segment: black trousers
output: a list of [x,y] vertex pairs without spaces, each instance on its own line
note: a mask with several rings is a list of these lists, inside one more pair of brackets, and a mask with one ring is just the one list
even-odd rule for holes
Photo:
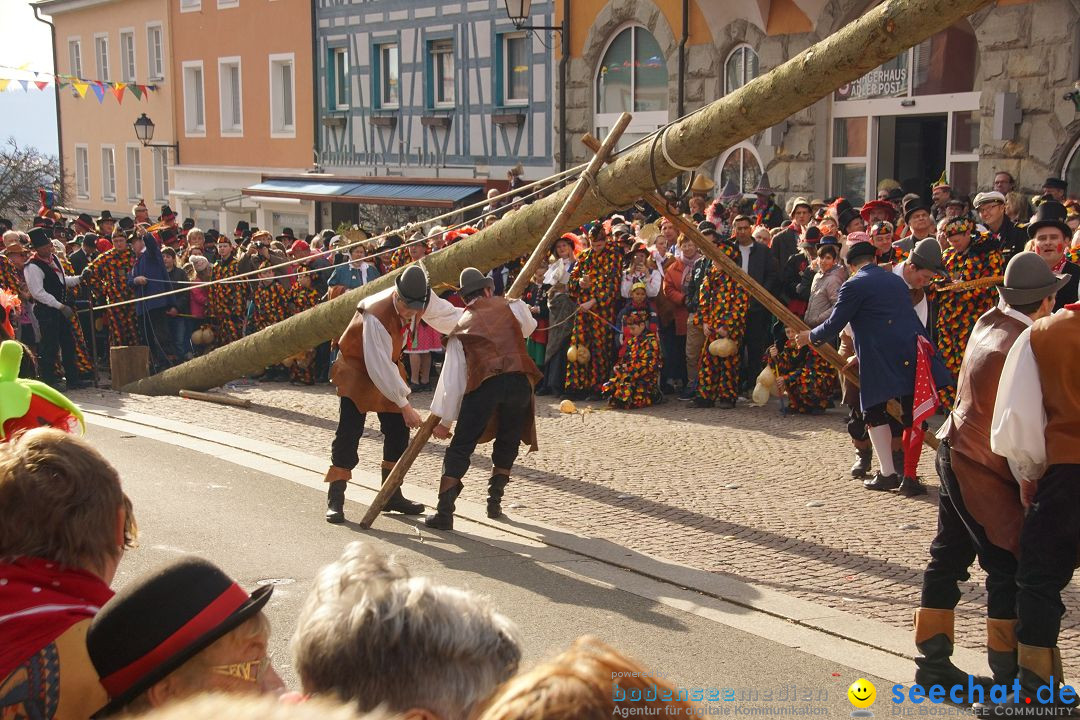
[[517,372],[490,377],[475,390],[464,395],[455,431],[444,457],[443,476],[462,479],[470,467],[470,458],[492,415],[498,412],[498,426],[492,452],[492,463],[495,468],[510,470],[517,456],[523,432],[532,411],[532,388],[526,376]]
[[1080,530],[1080,464],[1059,464],[1050,466],[1038,485],[1037,492],[1025,518],[1020,537],[1020,558],[1016,581],[1018,586],[1017,605],[1018,612],[1017,637],[1020,643],[1041,647],[1056,647],[1065,608],[1061,601],[1061,590],[1071,581],[1076,563]]
[[51,384],[57,383],[59,379],[56,375],[56,364],[58,353],[61,358],[65,376],[69,382],[77,382],[79,376],[76,364],[76,348],[70,324],[60,311],[37,302],[34,307],[34,313],[37,318],[41,335],[38,363],[39,370],[42,380]]
[[899,398],[901,409],[901,420],[897,421],[887,410],[888,402],[880,403],[865,410],[863,416],[865,422],[870,428],[888,424],[893,438],[901,437],[904,429],[910,427],[913,423],[913,395],[906,395]]
[[545,365],[544,371],[545,375],[544,382],[546,386],[552,393],[557,395],[562,394],[565,388],[566,365],[567,363],[566,353],[569,347],[569,340],[567,339],[559,350],[553,354],[551,358]]
[[[366,414],[359,411],[352,399],[342,396],[339,405],[339,419],[331,449],[331,461],[333,466],[351,470],[359,463],[358,451],[359,443],[363,433]],[[397,462],[409,444],[409,431],[401,414],[379,412],[377,416],[384,439],[383,444],[383,462]]]
[[172,332],[168,325],[167,309],[163,307],[146,310],[138,317],[140,335],[143,341],[150,349],[158,366],[170,366],[177,360],[177,349],[172,339]]
[[744,342],[744,355],[742,359],[743,373],[741,380],[740,390],[752,390],[763,367],[763,357],[771,340],[771,328],[773,321],[772,315],[765,311],[751,312],[748,315],[746,320]]
[[990,542],[982,525],[972,517],[967,510],[952,464],[952,452],[947,441],[943,441],[938,448],[935,463],[941,483],[938,519],[938,530],[930,548],[931,559],[924,573],[921,602],[921,607],[951,610],[955,608],[961,597],[959,583],[969,580],[968,570],[976,558],[986,573],[987,605],[987,617],[999,619],[1012,619],[1016,617],[1016,583],[1017,561],[1011,552]]
[[677,335],[674,323],[670,325],[660,327],[659,336],[664,363],[661,372],[661,382],[677,381],[685,384],[687,380],[686,351],[686,335]]

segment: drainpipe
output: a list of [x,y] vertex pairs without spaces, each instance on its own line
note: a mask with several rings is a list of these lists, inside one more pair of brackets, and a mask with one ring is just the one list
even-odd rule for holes
[[560,136],[559,140],[560,154],[560,172],[565,171],[568,165],[567,150],[568,146],[566,125],[567,113],[567,92],[566,88],[569,57],[570,29],[570,0],[563,0],[561,42],[561,54],[559,62],[559,118]]
[[[58,179],[62,195],[65,187],[64,162],[62,139],[61,108],[60,103],[60,92],[56,77],[58,66],[56,36],[55,24],[42,18],[39,14],[39,9],[38,5],[32,5],[36,20],[49,26],[51,35],[54,82],[55,108],[57,131],[59,170],[60,177]],[[65,205],[68,200],[64,198]]]
[[[312,60],[312,88],[313,96],[312,100],[313,116],[313,166],[321,168],[320,145],[321,145],[320,104],[319,100],[320,94],[318,66],[318,41],[317,8],[318,0],[311,0],[310,9]],[[313,229],[321,225],[320,205],[319,201],[313,201],[314,216]]]
[[683,117],[685,113],[685,88],[686,56],[686,47],[688,40],[689,31],[688,24],[688,8],[689,0],[682,0],[682,31],[680,41],[678,47],[678,72],[677,95],[677,114],[679,118]]

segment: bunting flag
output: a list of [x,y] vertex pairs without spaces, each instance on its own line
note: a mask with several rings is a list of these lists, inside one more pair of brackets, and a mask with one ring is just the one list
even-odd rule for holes
[[89,83],[78,81],[73,82],[73,86],[79,98],[85,98],[88,88],[90,87]]
[[27,90],[29,85],[29,81],[20,79],[18,81],[22,87],[22,88],[25,92]]
[[92,89],[95,98],[102,104],[107,91],[121,104],[125,93],[130,92],[138,100],[145,100],[150,92],[157,92],[161,87],[156,84],[139,84],[82,78],[75,76],[31,70],[28,63],[18,66],[0,64],[0,92],[17,90],[21,88],[24,92],[30,90],[31,86],[42,92],[54,83],[58,90],[67,87],[72,87],[72,97],[85,98],[88,90]]
[[111,89],[112,94],[116,97],[118,103],[122,103],[122,100],[125,88],[127,87],[126,83],[119,82],[115,83]]
[[0,78],[0,92],[3,92],[8,86],[11,80]]
[[135,84],[133,84],[128,87],[128,91],[135,96],[137,100],[142,98],[143,94],[142,86]]
[[44,90],[48,85],[48,81],[42,81],[38,80],[34,82],[35,86],[40,90]]
[[102,84],[98,82],[90,83],[90,87],[98,100],[99,104],[103,102],[104,96],[104,88]]

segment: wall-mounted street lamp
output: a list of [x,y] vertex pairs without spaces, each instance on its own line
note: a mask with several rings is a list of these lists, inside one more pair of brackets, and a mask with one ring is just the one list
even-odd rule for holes
[[564,17],[564,25],[556,26],[530,26],[526,24],[530,17],[531,11],[532,0],[504,0],[504,4],[508,15],[517,30],[546,30],[564,32],[566,19]]
[[179,165],[179,143],[170,144],[152,143],[155,127],[153,121],[143,112],[138,119],[133,124],[137,138],[144,147],[153,148],[171,148],[175,151],[176,157],[176,164]]

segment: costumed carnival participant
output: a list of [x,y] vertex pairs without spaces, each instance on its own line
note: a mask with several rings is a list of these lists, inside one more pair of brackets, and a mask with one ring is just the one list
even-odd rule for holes
[[[943,289],[933,293],[936,307],[934,335],[947,368],[955,376],[959,371],[970,332],[979,317],[994,306],[996,302],[993,285],[956,290]],[[973,222],[968,217],[957,217],[946,221],[942,229],[950,246],[942,252],[946,271],[954,284],[1001,276],[1004,269],[1004,259],[997,243],[988,235],[977,231]],[[944,388],[939,394],[946,407],[952,407],[952,389]]]
[[[296,282],[289,290],[289,301],[292,314],[299,314],[315,307],[321,301],[321,293],[312,285],[313,279],[316,275],[315,271],[309,270],[301,270],[298,274]],[[313,385],[315,381],[314,369],[313,365],[316,357],[316,350],[310,349],[290,358],[290,381],[296,384]]]
[[565,233],[553,243],[554,256],[545,272],[543,287],[547,289],[548,333],[544,362],[545,378],[542,389],[538,390],[539,395],[553,394],[559,395],[563,394],[567,363],[567,356],[573,327],[571,322],[578,308],[568,293],[570,275],[577,261],[576,254],[581,239],[574,233]]
[[[493,296],[494,281],[474,268],[465,268],[459,278],[460,296],[467,306],[448,338],[445,364],[434,395],[431,412],[442,419],[432,432],[439,439],[451,439],[444,458],[436,513],[425,518],[425,524],[434,529],[452,530],[455,501],[463,489],[462,480],[470,465],[470,457],[477,444],[493,438],[492,473],[488,486],[487,517],[501,517],[501,500],[521,443],[529,443],[531,450],[537,450],[533,388],[543,377],[526,350],[525,339],[535,331],[537,322],[525,302]],[[451,438],[450,427],[456,420],[457,427]]]
[[598,399],[601,385],[609,378],[613,360],[614,339],[609,328],[614,322],[621,278],[622,251],[617,243],[611,241],[603,223],[596,223],[588,229],[589,247],[581,252],[570,273],[569,295],[580,306],[572,327],[570,344],[576,351],[576,360],[569,363],[566,371],[565,390],[569,394]]
[[[1050,705],[1060,709],[1076,706],[1075,694],[1063,698],[1057,692],[1063,682],[1061,656],[1058,647],[1061,619],[1065,611],[1060,595],[1073,576],[1080,547],[1080,421],[1080,378],[1075,369],[1075,360],[1080,354],[1080,304],[1072,304],[1024,329],[1010,350],[1001,372],[991,430],[991,450],[1007,459],[1014,475],[1020,479],[1021,498],[1027,509],[1020,532],[1016,584],[1018,680],[1025,697],[1018,698],[1019,704]],[[1046,689],[1053,691],[1055,698],[1046,698]]]
[[968,675],[950,661],[954,644],[954,610],[961,597],[960,583],[968,580],[970,566],[976,557],[987,574],[987,656],[994,683],[1009,684],[1016,673],[1016,571],[1023,512],[1018,485],[1005,458],[991,451],[990,434],[1000,376],[1007,355],[1019,335],[1035,321],[1050,314],[1056,291],[1067,281],[1053,274],[1036,254],[1028,252],[1014,256],[1006,270],[1004,285],[997,288],[1002,303],[980,316],[970,336],[957,384],[956,403],[938,434],[941,443],[937,452],[936,465],[941,484],[938,509],[938,531],[930,547],[930,560],[924,574],[920,606],[915,615],[915,642],[918,649],[916,681],[924,687],[967,685]]
[[662,397],[659,388],[659,382],[663,361],[657,336],[650,324],[652,314],[647,308],[631,310],[622,317],[621,326],[625,334],[621,356],[613,368],[612,378],[603,385],[602,394],[609,399],[609,406],[617,408],[638,408],[651,406]]
[[[122,234],[112,238],[112,247],[98,255],[87,267],[83,274],[84,281],[96,297],[111,304],[135,299],[134,286],[128,283],[128,273],[133,269],[136,259],[135,253],[129,246],[129,238]],[[133,303],[111,308],[106,309],[109,343],[110,347],[140,345],[136,319],[136,309]]]
[[233,241],[225,235],[219,235],[216,244],[218,259],[212,266],[211,277],[213,284],[208,287],[208,305],[207,312],[213,323],[214,337],[218,346],[223,346],[243,337],[245,310],[251,291],[249,282],[223,282],[242,274],[241,259],[236,251]]
[[873,479],[864,481],[864,487],[871,490],[892,490],[900,486],[892,450],[893,433],[890,427],[887,405],[890,400],[898,400],[902,408],[901,427],[910,427],[917,418],[919,422],[937,406],[926,394],[936,383],[940,388],[953,380],[934,352],[925,328],[913,309],[907,287],[901,278],[875,264],[876,249],[871,242],[858,242],[849,248],[846,261],[854,274],[840,289],[836,305],[828,320],[811,330],[797,332],[789,327],[787,337],[796,339],[799,346],[822,343],[837,336],[846,325],[851,324],[854,346],[860,369],[859,399],[862,416],[869,428],[868,433],[872,445],[879,457],[879,471]]
[[41,331],[41,339],[39,349],[40,362],[39,371],[44,381],[55,386],[59,380],[57,371],[59,354],[68,390],[86,387],[80,380],[77,364],[75,343],[71,320],[75,315],[73,308],[68,304],[69,288],[79,284],[81,277],[66,275],[54,254],[53,242],[43,228],[33,228],[29,234],[34,255],[23,269],[27,287],[34,302],[34,313]]
[[[365,413],[376,412],[384,439],[381,469],[384,482],[408,445],[410,428],[422,425],[421,417],[408,401],[410,391],[403,363],[403,351],[421,316],[437,331],[448,333],[454,328],[462,311],[431,292],[426,273],[420,265],[410,265],[395,280],[395,287],[378,293],[361,301],[350,323],[338,341],[340,354],[330,372],[340,398],[339,420],[331,450],[331,465],[323,481],[329,483],[326,520],[332,523],[344,523],[344,499],[347,482],[359,461],[358,446],[364,430]],[[399,487],[383,509],[415,516],[423,512],[424,505],[406,500]]]

